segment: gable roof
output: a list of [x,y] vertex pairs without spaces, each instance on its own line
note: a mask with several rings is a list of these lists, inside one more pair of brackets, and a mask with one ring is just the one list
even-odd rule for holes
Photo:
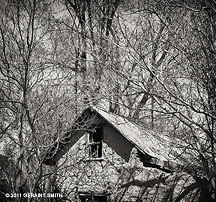
[[116,114],[108,113],[102,110],[98,109],[93,109],[99,114],[108,122],[123,136],[129,141],[139,150],[143,153],[145,153],[160,160],[165,161],[172,161],[177,160],[177,159],[173,153],[178,152],[179,154],[179,149],[175,148],[177,147],[171,147],[177,144],[172,141],[172,140],[164,135],[148,130],[140,125],[137,124],[132,122],[125,118],[117,115]]
[[[164,135],[156,133],[152,131],[148,130],[141,126],[137,124],[132,122],[125,118],[105,111],[95,107],[91,108],[88,108],[83,111],[79,117],[75,120],[73,125],[70,131],[51,147],[46,154],[43,161],[46,164],[51,164],[51,160],[57,156],[59,152],[60,152],[69,145],[70,139],[76,131],[80,130],[75,126],[80,124],[84,118],[86,122],[89,118],[91,120],[90,115],[86,120],[84,114],[91,113],[97,115],[110,125],[137,149],[141,154],[150,156],[152,159],[152,164],[154,164],[158,167],[164,170],[168,168],[175,167],[182,164],[177,158],[181,152],[176,146],[176,139],[175,143],[169,138]],[[55,151],[51,156],[50,154],[50,150]],[[62,155],[67,152],[68,148],[62,153]],[[64,140],[67,138],[67,142]]]

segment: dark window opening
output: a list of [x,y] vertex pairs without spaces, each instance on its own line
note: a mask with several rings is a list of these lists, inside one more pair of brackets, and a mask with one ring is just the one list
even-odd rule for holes
[[81,202],[107,202],[107,196],[81,196],[79,197]]
[[89,135],[89,157],[92,158],[101,158],[102,156],[102,149],[103,133],[103,128],[96,128],[94,132],[90,132]]
[[107,196],[94,196],[94,201],[97,202],[107,202]]

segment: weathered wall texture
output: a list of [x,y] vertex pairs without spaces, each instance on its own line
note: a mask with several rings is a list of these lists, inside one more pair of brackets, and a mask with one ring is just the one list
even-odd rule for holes
[[[137,152],[133,145],[126,140],[113,129],[107,125],[104,128],[103,161],[94,161],[88,159],[88,155],[87,134],[83,135],[73,146],[65,156],[59,160],[58,167],[58,183],[61,189],[64,193],[66,195],[74,201],[78,201],[77,197],[77,193],[81,191],[90,192],[88,191],[108,193],[110,194],[110,201],[120,202],[121,201],[153,201],[167,201],[168,193],[172,192],[172,188],[175,187],[174,195],[178,194],[180,187],[178,184],[183,184],[187,176],[183,174],[181,175],[182,180],[174,182],[177,175],[165,173],[157,169],[151,168],[145,168],[142,163],[138,158],[136,154]],[[167,184],[159,183],[158,177],[164,178]],[[174,186],[176,182],[177,186]]]

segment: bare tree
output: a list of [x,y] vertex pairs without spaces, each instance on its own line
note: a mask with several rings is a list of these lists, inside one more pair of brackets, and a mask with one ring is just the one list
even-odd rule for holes
[[[124,35],[129,45],[129,50],[122,47],[138,65],[137,69],[141,69],[141,72],[146,71],[145,75],[149,75],[149,79],[145,77],[139,80],[138,74],[134,72],[128,82],[136,90],[140,90],[143,95],[134,105],[129,106],[134,108],[136,117],[138,112],[140,117],[144,117],[147,111],[153,110],[156,117],[160,117],[160,130],[166,130],[169,125],[169,134],[180,138],[188,145],[185,149],[185,153],[188,159],[192,151],[192,156],[189,161],[185,166],[186,171],[192,174],[197,184],[194,188],[199,187],[200,191],[199,201],[207,200],[214,201],[215,197],[215,116],[214,112],[215,88],[215,75],[214,68],[215,62],[214,53],[215,45],[214,32],[215,14],[214,10],[215,4],[209,1],[202,1],[198,3],[191,3],[174,1],[152,1],[136,7],[133,13],[138,13],[137,16],[133,14],[134,18],[138,19],[141,15],[145,15],[146,19],[153,21],[157,24],[156,31],[152,30],[150,36],[155,32],[156,36],[151,42],[145,40],[149,48],[152,43],[152,50],[145,55],[147,48],[142,50],[134,43],[131,42],[133,38],[136,42],[136,36],[131,30],[132,36]],[[145,101],[148,96],[154,97],[154,109]],[[168,121],[172,120],[173,124],[163,125],[166,121],[161,118],[165,116]],[[151,85],[151,91],[148,90],[148,81],[154,81],[154,85]],[[139,39],[146,39],[142,34]],[[190,185],[187,190],[193,190]],[[143,28],[143,33],[148,32]],[[177,201],[182,199],[180,195]],[[151,60],[147,55],[152,56]],[[121,74],[124,78],[126,74]],[[133,29],[137,32],[138,28]],[[138,57],[138,55],[146,57]],[[144,111],[137,111],[142,109]]]
[[[64,118],[61,112],[66,109],[62,106],[66,106],[69,98],[65,96],[66,89],[59,85],[55,86],[59,76],[53,69],[53,64],[49,63],[52,53],[49,47],[48,32],[50,28],[49,20],[49,16],[52,11],[52,2],[36,1],[14,1],[6,2],[1,11],[0,36],[1,36],[0,43],[1,48],[0,61],[0,82],[1,130],[1,135],[8,143],[5,147],[6,154],[8,152],[15,163],[15,172],[12,186],[13,192],[20,193],[29,191],[34,192],[39,189],[42,178],[42,164],[41,153],[50,145],[52,141],[57,139],[64,124],[67,124],[64,119],[69,114],[65,113]],[[49,125],[57,122],[59,123],[56,128]],[[59,91],[60,89],[64,89],[60,95]],[[34,199],[28,198],[29,202]],[[46,123],[42,122],[46,120]]]

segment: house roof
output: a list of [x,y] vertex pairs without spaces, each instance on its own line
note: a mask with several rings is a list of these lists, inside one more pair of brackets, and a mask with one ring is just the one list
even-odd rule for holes
[[175,138],[175,142],[166,136],[159,133],[154,132],[145,128],[140,125],[137,124],[130,121],[126,118],[110,113],[104,111],[96,108],[93,109],[100,115],[116,129],[123,136],[135,146],[140,151],[158,159],[164,161],[177,161],[177,156],[174,155],[174,153],[178,153],[178,155],[180,151],[181,150],[176,148],[177,143]]
[[[73,126],[77,124],[78,119],[79,124],[83,116],[86,112],[90,111],[94,113],[100,117],[109,124],[134,146],[136,148],[143,154],[147,154],[154,159],[154,163],[160,166],[163,166],[168,163],[174,165],[181,165],[181,161],[177,158],[180,156],[181,150],[177,148],[177,142],[172,140],[164,135],[148,130],[142,126],[132,122],[126,118],[119,116],[115,114],[104,111],[104,110],[94,107],[85,109],[74,123]],[[65,137],[62,137],[62,140],[59,141],[49,149],[48,154],[51,150],[55,150],[55,154],[51,155],[45,155],[43,163],[49,164],[51,158],[58,154],[62,148],[66,147],[67,143],[64,142]],[[64,136],[68,137],[69,132]],[[74,133],[69,133],[72,135]],[[69,140],[71,138],[68,138],[68,142]],[[56,149],[53,148],[56,147]]]

